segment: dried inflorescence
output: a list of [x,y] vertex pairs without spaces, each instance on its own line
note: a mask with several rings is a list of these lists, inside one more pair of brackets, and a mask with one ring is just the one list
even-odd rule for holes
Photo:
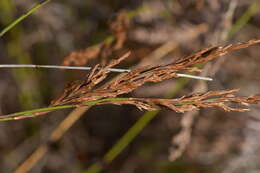
[[[100,98],[102,98],[101,94],[96,93],[93,89],[94,87],[105,79],[110,71],[106,70],[118,64],[128,56],[129,56],[130,52],[129,52],[120,58],[111,62],[110,64],[105,67],[100,69],[101,70],[98,69],[99,65],[96,65],[88,75],[86,79],[84,80],[80,80],[69,83],[65,89],[62,95],[51,103],[51,106],[63,105],[66,104],[78,102],[79,103],[83,101],[82,99],[86,97],[88,94],[95,93],[88,100],[96,100]],[[86,98],[85,101],[87,101]]]
[[[250,41],[233,45],[232,44],[225,46],[214,46],[204,49],[186,57],[184,57],[168,65],[156,66],[149,66],[136,69],[131,72],[120,75],[111,81],[96,89],[96,85],[105,79],[109,73],[108,69],[118,64],[126,58],[128,57],[129,53],[118,59],[111,62],[111,63],[100,70],[99,70],[96,65],[85,80],[77,81],[72,83],[66,87],[62,95],[51,103],[51,106],[71,104],[77,105],[79,106],[84,105],[84,102],[107,98],[117,97],[119,95],[128,93],[134,90],[148,82],[158,82],[177,77],[177,72],[182,71],[198,71],[200,70],[191,66],[202,62],[206,62],[220,56],[224,55],[229,52],[250,46],[260,42],[260,40],[250,40]],[[213,91],[203,94],[194,94],[188,97],[182,97],[178,99],[161,99],[139,98],[129,98],[126,100],[118,100],[103,102],[98,104],[104,104],[108,103],[115,104],[131,104],[136,106],[141,109],[152,110],[159,106],[167,107],[177,112],[189,111],[195,108],[208,107],[214,107],[212,106],[220,107],[227,111],[244,111],[248,109],[240,108],[231,108],[224,103],[229,102],[233,102],[246,105],[251,104],[259,104],[259,94],[251,97],[240,97],[233,95],[238,90],[225,90],[223,91]]]
[[108,101],[97,103],[97,105],[102,104],[119,104],[117,105],[125,104],[129,104],[134,105],[140,109],[150,110],[154,110],[160,107],[166,107],[176,112],[182,113],[188,111],[200,108],[209,107],[219,107],[227,111],[236,111],[240,112],[247,111],[247,108],[232,108],[226,104],[231,102],[236,103],[247,106],[251,104],[260,104],[260,94],[248,97],[244,97],[233,95],[240,90],[238,89],[232,89],[234,90],[211,91],[206,93],[200,94],[195,94],[188,96],[184,96],[180,98],[174,99],[163,99],[141,98],[129,98],[126,100],[118,100]]

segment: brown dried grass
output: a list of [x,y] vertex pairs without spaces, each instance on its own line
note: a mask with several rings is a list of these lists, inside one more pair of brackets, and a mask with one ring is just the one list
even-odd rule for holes
[[[129,52],[120,58],[111,62],[100,70],[98,69],[99,65],[96,65],[86,78],[69,84],[61,95],[51,103],[51,106],[56,106],[60,105],[73,104],[79,106],[84,105],[84,102],[102,99],[105,98],[112,98],[120,95],[129,93],[148,82],[160,82],[172,78],[176,78],[179,71],[199,71],[201,70],[193,67],[192,66],[198,63],[206,62],[235,50],[238,50],[255,44],[260,43],[260,40],[251,40],[243,43],[231,44],[224,46],[213,46],[201,50],[189,56],[181,58],[175,62],[166,65],[152,66],[148,66],[136,69],[131,72],[120,75],[113,80],[100,87],[97,88],[97,85],[108,77],[109,71],[106,69],[113,67],[123,61],[129,56]],[[176,99],[162,99],[140,98],[129,98],[125,101],[120,101],[116,100],[99,103],[100,104],[131,104],[136,106],[141,109],[152,110],[158,107],[166,107],[177,112],[189,111],[196,108],[207,107],[213,107],[213,106],[222,108],[227,111],[244,111],[249,109],[241,108],[232,108],[226,105],[227,102],[232,102],[248,106],[250,104],[260,104],[260,96],[258,95],[247,97],[241,97],[234,95],[239,89],[234,90],[212,91],[202,94],[194,94],[190,96],[186,96]]]

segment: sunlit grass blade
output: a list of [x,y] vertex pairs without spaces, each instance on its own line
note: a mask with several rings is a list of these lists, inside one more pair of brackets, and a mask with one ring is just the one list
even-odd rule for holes
[[10,30],[16,25],[26,18],[27,17],[31,15],[31,14],[39,9],[51,1],[52,0],[46,0],[38,4],[33,7],[27,12],[18,18],[3,29],[0,33],[0,37],[1,37]]

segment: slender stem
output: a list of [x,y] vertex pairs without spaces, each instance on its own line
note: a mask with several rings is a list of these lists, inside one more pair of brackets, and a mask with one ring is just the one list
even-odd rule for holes
[[[79,70],[91,70],[92,68],[92,67],[74,66],[69,66],[51,65],[43,65],[25,64],[0,64],[0,68],[39,68],[56,69],[62,69]],[[211,81],[214,79],[207,77],[197,76],[189,74],[176,73],[177,76],[180,77],[195,79],[202,80]],[[106,69],[112,72],[127,73],[132,72],[130,71],[132,70],[128,69],[110,68]],[[100,69],[102,68],[97,68]]]
[[[93,68],[91,67],[75,66],[68,66],[52,65],[42,65],[26,64],[0,64],[0,68],[40,68],[55,69],[76,70],[90,70]],[[131,70],[127,69],[110,68],[106,69],[112,72],[131,72]],[[100,69],[102,68],[97,68]]]
[[[0,116],[0,121],[18,120],[21,119],[33,117],[47,113],[53,111],[57,110],[73,108],[77,106],[74,105],[60,105],[62,106],[57,106],[41,108],[32,110],[19,112],[6,115],[4,115]],[[127,98],[122,98],[116,97],[118,98],[108,98],[97,100],[92,101],[88,101],[84,103],[82,103],[86,105],[87,106],[92,106],[102,102],[111,101],[124,101],[129,99]]]
[[198,76],[189,74],[185,74],[177,73],[177,76],[180,77],[188,78],[202,80],[208,81],[212,81],[213,79],[208,77]]
[[[0,121],[18,120],[21,119],[34,117],[48,113],[54,111],[63,109],[67,109],[77,107],[76,105],[62,105],[60,106],[56,106],[41,108],[25,111],[14,113],[6,115],[0,115]],[[110,101],[128,101],[129,99],[130,98],[115,97],[113,98],[106,98],[98,100],[90,101],[89,101],[82,103],[82,106],[93,106],[99,103],[101,103]],[[174,104],[175,106],[188,105],[196,103],[197,102],[182,102],[180,103],[176,103]],[[211,98],[204,101],[210,101],[215,100]]]

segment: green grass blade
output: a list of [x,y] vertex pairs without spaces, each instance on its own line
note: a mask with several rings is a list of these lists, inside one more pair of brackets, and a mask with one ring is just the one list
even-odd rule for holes
[[39,9],[51,1],[52,0],[47,0],[43,1],[44,2],[38,4],[33,7],[27,12],[18,18],[3,29],[0,33],[0,37],[1,37],[10,30],[16,25],[26,18],[27,17],[31,15],[31,14]]
[[[64,109],[74,108],[76,106],[74,105],[63,105],[59,106],[55,106],[42,108],[25,111],[14,113],[6,115],[1,115],[0,118],[0,122],[3,121],[17,120],[27,118],[33,117],[37,116],[46,112],[49,112]],[[92,101],[88,101],[84,103],[87,106],[93,106],[99,103],[100,103],[108,101],[124,101],[129,99],[127,98],[122,98],[116,97],[118,98],[108,98],[97,100]]]

